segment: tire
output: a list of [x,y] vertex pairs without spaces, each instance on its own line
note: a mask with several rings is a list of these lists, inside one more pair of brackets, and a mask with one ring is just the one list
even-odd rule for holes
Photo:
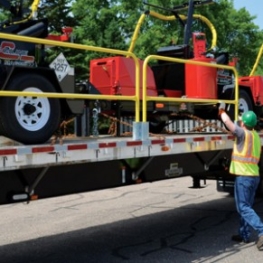
[[[44,97],[21,96],[19,97],[0,97],[0,134],[24,144],[40,144],[46,142],[52,136],[59,125],[61,116],[61,109],[59,99],[52,99]],[[36,74],[24,74],[22,75],[16,75],[6,88],[6,91],[43,92],[56,92],[54,86],[45,78]]]
[[[244,90],[240,90],[239,93],[239,97],[238,110],[239,114],[243,114],[241,113],[251,110],[253,110],[253,103],[248,93]],[[228,111],[229,115],[233,121],[234,119],[234,107],[232,104],[230,107],[230,110]]]
[[251,99],[247,92],[243,90],[240,90],[239,95],[239,106],[238,104],[239,112],[241,113],[251,110],[253,110],[253,104]]

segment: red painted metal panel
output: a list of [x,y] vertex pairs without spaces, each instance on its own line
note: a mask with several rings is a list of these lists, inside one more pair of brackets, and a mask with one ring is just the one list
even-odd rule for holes
[[[107,95],[121,95],[130,96],[135,95],[135,64],[133,59],[124,57],[117,56],[115,57],[111,57],[99,59],[92,60],[90,63],[90,81],[102,94]],[[147,71],[147,95],[152,96],[157,96],[157,93],[153,74],[152,70],[148,66]],[[143,61],[139,61],[140,65],[140,87],[142,90],[142,69]]]

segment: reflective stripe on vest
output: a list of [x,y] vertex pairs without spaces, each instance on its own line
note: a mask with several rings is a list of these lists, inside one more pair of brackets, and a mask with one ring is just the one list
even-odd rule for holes
[[259,175],[259,169],[258,165],[260,157],[261,147],[260,139],[258,135],[255,131],[249,131],[245,130],[245,138],[243,147],[240,151],[237,149],[237,145],[235,142],[232,155],[232,159],[230,169],[230,173],[241,175],[255,176]]

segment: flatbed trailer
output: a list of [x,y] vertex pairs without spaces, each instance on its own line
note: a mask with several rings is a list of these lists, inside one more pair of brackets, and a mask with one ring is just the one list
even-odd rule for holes
[[[138,183],[149,182],[184,176],[193,176],[193,187],[200,187],[200,181],[209,179],[218,180],[224,188],[224,180],[234,181],[228,173],[228,167],[233,145],[233,135],[216,133],[213,134],[163,135],[155,136],[145,140],[135,140],[130,137],[114,138],[110,136],[100,136],[96,138],[64,138],[62,142],[51,143],[51,141],[41,145],[22,145],[3,137],[1,138],[0,155],[0,183],[1,187],[0,198],[0,204],[6,204],[12,202],[27,202],[32,200],[87,191]],[[129,164],[128,160],[136,160],[140,163],[135,167]],[[260,133],[261,142],[263,145],[263,133]]]
[[[184,176],[193,176],[193,187],[200,187],[200,181],[209,179],[218,180],[218,190],[227,190],[234,179],[228,172],[234,137],[223,129],[221,122],[207,117],[217,116],[217,104],[222,99],[231,107],[232,118],[238,120],[238,104],[242,112],[249,110],[262,110],[263,77],[259,76],[239,78],[237,71],[225,52],[217,54],[215,59],[205,48],[205,35],[201,32],[193,35],[194,43],[193,53],[189,51],[190,34],[186,34],[186,43],[162,48],[154,55],[150,55],[142,62],[132,52],[139,28],[144,18],[149,15],[165,21],[179,20],[187,29],[191,24],[192,18],[200,19],[210,27],[214,40],[217,36],[213,26],[205,17],[193,14],[194,5],[211,4],[212,0],[195,1],[189,0],[189,17],[176,13],[185,7],[179,6],[178,10],[172,10],[173,16],[166,16],[150,11],[141,16],[135,30],[130,49],[126,51],[62,42],[69,39],[70,30],[65,31],[63,37],[48,35],[48,25],[46,19],[37,20],[33,18],[40,0],[33,0],[32,11],[24,21],[22,11],[14,14],[19,18],[15,23],[3,23],[0,35],[0,58],[2,62],[0,69],[0,135],[0,204],[29,201],[56,196],[139,183],[150,182]],[[115,56],[91,61],[90,67],[91,79],[85,83],[75,83],[74,70],[61,52],[49,66],[45,60],[45,48],[50,46],[111,54]],[[130,135],[125,137],[120,131],[121,125],[116,125],[116,135],[99,135],[97,125],[99,114],[105,114],[113,111],[112,119],[128,118],[132,114]],[[75,122],[74,136],[49,138],[61,127],[62,116],[66,119],[74,118]],[[192,106],[196,106],[196,113],[202,111],[206,118],[201,129],[195,129],[191,119],[185,117],[184,113],[196,118],[202,117],[193,115]],[[169,127],[171,121],[180,123],[174,132],[162,134],[163,128]],[[88,116],[93,118],[92,136],[87,133],[89,121]],[[0,3],[11,10],[16,10],[9,1],[2,0]],[[216,129],[206,126],[210,120],[217,124]],[[149,66],[150,60],[158,60],[154,68]],[[157,103],[163,106],[156,115]],[[165,68],[164,79],[159,79],[160,75]],[[260,132],[261,144],[263,144],[263,133]],[[212,47],[217,46],[213,39]],[[39,57],[34,54],[43,55]]]

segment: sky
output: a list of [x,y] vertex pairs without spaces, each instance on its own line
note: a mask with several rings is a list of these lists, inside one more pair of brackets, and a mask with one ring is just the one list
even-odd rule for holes
[[245,7],[250,14],[254,16],[255,14],[257,17],[254,21],[255,24],[258,25],[263,31],[263,7],[263,1],[261,0],[234,0],[234,8],[237,10],[243,8],[241,7]]

